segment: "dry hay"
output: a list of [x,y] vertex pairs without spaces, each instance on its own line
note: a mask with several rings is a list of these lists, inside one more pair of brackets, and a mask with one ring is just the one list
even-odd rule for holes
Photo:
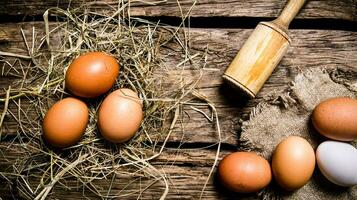
[[[1,94],[5,107],[0,119],[1,132],[0,141],[6,141],[7,149],[22,149],[18,158],[11,168],[0,171],[0,176],[18,191],[19,197],[29,199],[45,199],[56,184],[66,189],[76,189],[83,190],[83,196],[88,190],[104,199],[109,198],[134,196],[138,198],[153,185],[159,182],[164,186],[160,198],[165,198],[169,190],[168,178],[166,174],[152,165],[151,161],[156,158],[164,151],[166,143],[182,112],[183,107],[187,106],[205,115],[210,122],[217,124],[218,142],[216,158],[206,182],[203,186],[203,191],[217,162],[220,145],[220,134],[218,118],[214,105],[194,90],[203,73],[196,77],[184,77],[184,70],[189,65],[199,70],[205,67],[206,55],[190,55],[188,29],[184,30],[184,23],[177,27],[172,27],[136,18],[130,17],[130,3],[121,2],[110,12],[96,12],[85,6],[75,9],[64,10],[57,8],[48,9],[44,14],[45,30],[46,34],[42,37],[38,35],[38,31],[33,27],[31,37],[26,36],[25,32],[21,30],[28,55],[21,55],[8,52],[0,52],[1,56],[16,58],[14,62],[9,62],[2,58],[2,75],[17,77],[18,81],[11,83],[11,87]],[[145,116],[140,129],[131,141],[121,145],[115,145],[104,141],[96,127],[96,113],[105,95],[93,100],[85,100],[90,109],[90,122],[80,142],[74,146],[61,150],[52,149],[43,143],[41,122],[48,108],[58,100],[70,95],[65,89],[64,77],[66,69],[74,58],[87,51],[103,51],[116,57],[120,63],[120,75],[112,90],[123,87],[128,87],[138,92],[144,103]],[[125,184],[122,191],[111,192],[117,176],[130,177],[132,181]],[[4,124],[6,120],[16,121],[17,129],[15,136],[6,134],[8,130]],[[173,70],[178,74],[176,82],[168,84],[165,79]],[[211,118],[199,109],[203,107],[209,107],[213,113]],[[107,180],[109,186],[105,188],[96,184],[96,180]],[[172,66],[172,56],[180,58],[181,62]],[[77,185],[66,184],[69,179],[79,180]],[[150,180],[146,186],[139,183],[143,180]],[[8,108],[10,104],[16,107],[15,112]],[[184,22],[190,13],[182,16]],[[176,50],[170,51],[172,43]],[[126,192],[124,188],[134,187]],[[49,18],[57,21],[51,23]]]

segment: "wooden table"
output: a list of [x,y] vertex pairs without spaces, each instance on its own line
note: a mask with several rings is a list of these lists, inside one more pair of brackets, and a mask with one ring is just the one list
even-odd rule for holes
[[[236,150],[239,130],[239,121],[247,119],[252,108],[270,92],[283,90],[298,72],[302,69],[327,67],[332,68],[338,67],[348,69],[357,68],[357,14],[357,0],[309,0],[290,28],[290,34],[293,41],[289,51],[256,98],[251,100],[243,100],[231,90],[222,87],[221,75],[259,21],[272,19],[278,15],[286,1],[270,0],[241,0],[234,1],[212,0],[201,0],[196,2],[191,14],[191,48],[203,52],[208,44],[212,51],[209,55],[207,65],[215,70],[205,72],[203,79],[198,85],[198,90],[205,95],[216,105],[221,123],[223,141],[220,158],[227,154]],[[217,137],[215,127],[203,125],[207,120],[199,114],[190,113],[192,119],[184,121],[185,129],[185,136],[180,132],[174,133],[169,141],[169,147],[176,147],[183,141],[180,152],[168,148],[153,164],[163,169],[170,178],[170,192],[167,199],[198,199],[200,193],[215,157]],[[26,54],[25,46],[22,41],[20,29],[22,27],[26,34],[30,36],[33,25],[38,30],[44,29],[42,15],[47,8],[57,6],[62,8],[77,7],[81,4],[83,0],[65,0],[61,1],[53,0],[40,1],[36,0],[1,0],[0,5],[0,51],[5,51]],[[180,22],[180,11],[176,0],[168,0],[156,5],[149,5],[142,3],[134,3],[131,12],[132,16],[138,16],[174,25]],[[255,195],[244,195],[234,194],[223,189],[214,176],[209,183],[203,195],[203,199],[255,199]],[[0,141],[0,171],[10,167],[21,153],[15,149],[6,149],[6,141]],[[65,199],[84,199],[81,191],[69,191],[55,188],[52,198]],[[16,186],[7,184],[0,176],[0,198],[5,199],[11,199],[14,194],[16,198]],[[157,199],[163,191],[163,185],[159,184],[146,192],[144,197],[148,199]],[[98,10],[108,9],[108,5],[117,5],[115,0],[99,0],[91,5]],[[0,76],[0,87],[3,91],[17,78],[9,76]],[[189,0],[178,1],[184,13],[188,11],[195,1]],[[115,184],[115,190],[120,190],[125,185],[125,181],[121,181]],[[88,198],[95,198],[94,194],[86,193]],[[174,164],[168,166],[164,164],[174,160]],[[126,188],[129,192],[133,188]],[[6,59],[0,56],[0,60]],[[108,183],[104,180],[103,185]],[[212,147],[202,149],[207,146]]]

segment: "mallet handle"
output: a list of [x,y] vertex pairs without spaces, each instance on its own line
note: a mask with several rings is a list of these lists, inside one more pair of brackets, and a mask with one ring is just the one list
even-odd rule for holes
[[280,15],[274,22],[275,23],[279,25],[284,27],[284,28],[288,29],[290,23],[294,18],[297,14],[304,4],[306,0],[289,0],[288,4],[285,7]]

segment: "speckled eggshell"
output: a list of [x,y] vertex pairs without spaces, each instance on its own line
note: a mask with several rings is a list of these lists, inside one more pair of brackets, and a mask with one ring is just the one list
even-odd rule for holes
[[305,185],[310,179],[313,173],[315,166],[315,154],[313,149],[309,142],[303,138],[296,136],[290,136],[285,139],[279,143],[274,152],[272,160],[272,166],[273,174],[275,179],[282,188],[289,191],[295,190]]
[[96,97],[110,90],[115,82],[119,72],[119,64],[115,58],[103,52],[90,52],[82,55],[75,59],[68,68],[66,72],[65,79],[65,84],[67,89],[73,94],[80,97],[91,98]]
[[218,169],[218,173],[220,181],[225,187],[232,191],[242,193],[247,193],[256,192],[267,186],[270,182],[272,178],[269,162],[262,157],[252,152],[235,152],[224,157],[220,163]]
[[122,88],[115,91],[108,95],[104,100],[100,107],[98,117],[98,126],[102,136],[107,140],[114,143],[122,143],[127,141],[131,139],[135,134],[138,130],[141,124],[143,117],[142,102],[139,98],[137,93],[131,90],[126,88]]
[[312,117],[312,123],[318,132],[328,138],[336,140],[345,141],[351,141],[357,139],[357,100],[351,98],[343,97],[341,98],[334,98],[326,100],[317,105],[313,112]]
[[88,122],[89,116],[88,108],[86,104],[80,100],[72,97],[68,97],[61,100],[56,103],[49,109],[45,115],[43,122],[43,135],[45,140],[51,145],[57,147],[67,147],[72,145],[79,141],[85,131]]

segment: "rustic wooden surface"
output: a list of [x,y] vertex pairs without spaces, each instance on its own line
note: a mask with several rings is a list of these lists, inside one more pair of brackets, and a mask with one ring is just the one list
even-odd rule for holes
[[[271,0],[231,0],[227,1],[217,0],[202,0],[196,2],[191,14],[192,17],[276,17],[285,4],[285,1]],[[356,0],[310,0],[303,10],[296,18],[307,19],[340,19],[352,21],[356,21]],[[19,0],[3,0],[0,3],[0,15],[9,15],[14,16],[19,15],[23,16],[27,15],[31,16],[42,15],[44,10],[57,6],[61,8],[74,7],[80,6],[84,0],[49,0],[45,1],[29,0],[25,1]],[[180,16],[181,13],[176,0],[168,0],[164,1],[154,0],[146,1],[133,1],[131,10],[132,16]],[[109,6],[115,7],[119,2],[115,0],[101,0],[97,1],[90,0],[86,1],[95,9],[100,10],[110,10]],[[195,1],[193,0],[183,0],[179,2],[183,13],[189,11]]]
[[[261,91],[256,99],[248,100],[235,93],[223,85],[221,75],[252,31],[253,22],[277,16],[285,1],[266,0],[262,1],[204,1],[198,1],[192,12],[193,20],[198,19],[207,27],[193,28],[189,31],[193,51],[204,52],[208,44],[209,54],[207,66],[203,79],[198,85],[199,91],[206,95],[216,105],[221,123],[223,138],[223,148],[220,158],[236,149],[239,129],[238,122],[242,119],[247,119],[252,108],[266,95],[271,92],[283,90],[296,74],[302,69],[318,67],[357,69],[357,33],[350,27],[356,27],[356,0],[328,0],[324,1],[310,0],[297,18],[302,22],[298,29],[290,29],[290,35],[293,41],[287,54]],[[171,188],[168,199],[197,199],[214,160],[215,146],[204,149],[196,149],[200,147],[210,146],[218,141],[214,126],[208,126],[205,118],[196,112],[187,110],[191,118],[184,120],[185,130],[185,136],[178,130],[170,137],[169,145],[172,149],[165,150],[164,154],[153,162],[171,177]],[[59,3],[55,0],[41,1],[31,0],[26,2],[18,0],[13,1],[3,0],[0,4],[0,51],[7,51],[26,55],[25,47],[21,37],[20,26],[24,29],[26,35],[30,35],[33,25],[39,33],[38,38],[43,33],[44,25],[41,21],[41,16],[47,8],[57,6],[65,8],[69,5],[68,0]],[[150,17],[154,19],[167,18],[174,21],[180,16],[176,1],[169,0],[158,5],[149,5],[141,3],[133,3],[132,15]],[[210,182],[202,199],[254,199],[254,195],[242,195],[234,194],[223,189],[214,177]],[[21,148],[6,149],[7,143],[3,141],[0,145],[0,171],[7,171],[20,155],[27,153]],[[67,199],[83,199],[81,190],[75,191],[66,191],[61,188],[55,188],[52,198]],[[145,199],[158,199],[164,188],[163,183],[158,183],[144,195]],[[110,10],[110,6],[116,6],[116,1],[101,0],[93,3],[94,8],[98,10]],[[16,193],[16,189],[11,189],[7,185],[0,188],[0,197],[4,199],[11,199],[12,195]],[[17,78],[13,76],[0,76],[0,88],[6,88]],[[15,122],[9,120],[5,122],[6,134],[14,135],[18,128]],[[114,189],[120,191],[125,185],[125,181],[131,177],[118,177]],[[210,27],[210,20],[217,23],[217,18],[225,23],[236,21],[233,26],[226,24],[217,29],[215,24]],[[188,11],[194,1],[180,1],[183,11]],[[184,72],[189,76],[195,76],[199,73],[193,69],[188,69]],[[328,25],[315,24],[317,28],[309,26],[304,29],[304,24],[312,24],[317,21]],[[71,0],[71,7],[79,6],[82,0]],[[102,180],[97,183],[103,185],[104,191],[110,180]],[[173,57],[167,63],[176,63],[181,59]],[[184,144],[178,152],[173,149],[183,142]],[[335,23],[342,23],[338,30],[334,30]],[[94,194],[86,193],[86,197],[95,198]],[[76,180],[68,180],[68,184],[76,184]],[[175,78],[175,72],[171,73],[169,80]],[[125,191],[130,192],[134,188],[126,188]],[[174,162],[172,165],[167,166],[164,164]],[[27,21],[21,23],[22,18]],[[142,185],[146,180],[141,180]],[[245,25],[246,20],[249,25]]]

